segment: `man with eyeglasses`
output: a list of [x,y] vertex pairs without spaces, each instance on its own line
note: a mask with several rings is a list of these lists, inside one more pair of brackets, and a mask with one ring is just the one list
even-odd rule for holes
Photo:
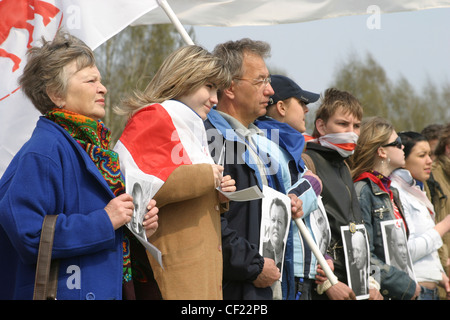
[[[234,78],[230,87],[218,92],[218,104],[209,114],[205,122],[211,153],[216,160],[220,158],[224,149],[224,174],[230,174],[235,177],[237,191],[256,185],[262,189],[267,186],[284,193],[286,189],[281,177],[283,168],[279,168],[276,162],[266,147],[272,147],[274,151],[279,150],[277,145],[271,143],[253,123],[260,116],[265,115],[270,96],[274,93],[270,83],[270,75],[264,60],[270,53],[270,46],[266,42],[244,39],[218,44],[212,53],[222,59]],[[280,279],[281,274],[273,259],[263,257],[259,252],[262,199],[241,202],[231,201],[227,212],[222,216],[222,241],[224,268],[223,283],[223,299],[251,300],[256,299],[273,299],[271,285]],[[295,195],[291,195],[291,212],[296,217],[303,215],[301,202]]]

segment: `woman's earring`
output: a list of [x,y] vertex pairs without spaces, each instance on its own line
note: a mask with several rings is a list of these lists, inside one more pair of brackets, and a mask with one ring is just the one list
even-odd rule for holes
[[65,106],[63,105],[58,106],[59,109],[61,109]]

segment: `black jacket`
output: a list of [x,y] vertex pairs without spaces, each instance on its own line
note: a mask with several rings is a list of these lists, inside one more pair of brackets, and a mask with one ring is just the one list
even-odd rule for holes
[[307,143],[306,153],[313,159],[316,173],[322,181],[323,189],[321,194],[323,203],[327,213],[331,231],[331,241],[329,249],[329,254],[334,258],[334,273],[341,282],[348,284],[345,263],[345,258],[341,233],[341,226],[348,226],[350,222],[357,224],[363,223],[359,202],[354,187],[350,171],[344,159],[338,152],[315,143]]

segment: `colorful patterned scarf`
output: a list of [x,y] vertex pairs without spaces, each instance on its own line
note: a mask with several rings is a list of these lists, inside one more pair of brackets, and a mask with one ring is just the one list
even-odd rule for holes
[[[87,153],[105,179],[114,195],[117,196],[125,192],[125,185],[123,177],[120,170],[119,158],[117,153],[108,149],[110,140],[110,131],[101,120],[96,121],[90,118],[70,111],[58,109],[54,109],[46,114],[45,117],[63,127],[79,144]],[[145,294],[145,298],[156,299],[160,299],[160,295],[159,290],[154,280],[152,271],[146,256],[145,250],[128,230],[124,227],[123,242],[123,299],[128,300],[133,300],[137,298],[135,292],[142,291],[141,296]],[[131,258],[131,246],[135,257]],[[144,286],[146,290],[135,287]]]
[[118,154],[113,151],[108,149],[110,140],[110,131],[101,120],[96,121],[88,117],[72,112],[65,110],[55,109],[46,113],[45,117],[58,124],[66,130],[78,143],[87,153],[90,158],[94,163],[108,184],[115,196],[122,194],[125,190],[125,184],[120,169]]

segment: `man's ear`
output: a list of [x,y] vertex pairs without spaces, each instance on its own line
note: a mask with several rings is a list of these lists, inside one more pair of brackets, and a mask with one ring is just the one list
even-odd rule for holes
[[318,118],[315,123],[316,128],[320,135],[320,136],[324,136],[326,134],[325,125],[326,127],[324,120],[320,118]]
[[227,96],[229,99],[233,99],[235,95],[234,94],[234,89],[235,85],[234,81],[232,81],[230,86],[227,88],[222,90],[222,94]]

